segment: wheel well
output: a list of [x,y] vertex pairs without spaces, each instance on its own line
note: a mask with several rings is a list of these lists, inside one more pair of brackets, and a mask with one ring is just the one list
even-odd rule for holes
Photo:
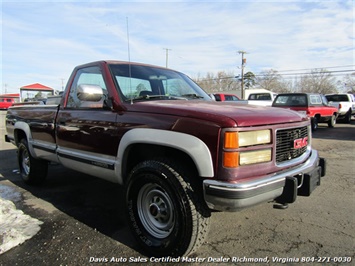
[[14,137],[15,139],[16,145],[18,145],[22,139],[26,139],[27,137],[24,131],[22,130],[16,129],[14,133]]
[[147,160],[161,157],[166,158],[172,159],[176,162],[184,166],[184,168],[189,169],[195,177],[198,175],[198,171],[194,162],[190,156],[182,151],[174,148],[169,147],[150,144],[133,144],[128,147],[122,160],[122,166],[123,164],[122,172],[122,176],[125,181],[132,168],[140,162]]
[[319,121],[321,117],[321,115],[320,114],[317,114],[313,116],[316,117]]

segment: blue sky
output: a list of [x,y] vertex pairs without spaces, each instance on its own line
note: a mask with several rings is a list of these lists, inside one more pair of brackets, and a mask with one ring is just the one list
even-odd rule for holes
[[166,62],[166,47],[169,53],[168,67],[185,73],[192,77],[203,76],[208,72],[225,71],[236,75],[240,74],[241,57],[237,52],[244,49],[247,58],[246,71],[257,73],[264,70],[274,69],[280,71],[286,70],[324,68],[339,66],[350,66],[354,69],[354,8],[352,0],[312,1],[260,1],[167,1],[163,2],[143,1],[2,1],[2,37],[1,92],[18,92],[20,87],[37,82],[59,90],[66,82],[74,66],[93,61],[104,59],[128,60],[127,27],[128,20],[130,47],[130,59],[133,61],[165,66]]

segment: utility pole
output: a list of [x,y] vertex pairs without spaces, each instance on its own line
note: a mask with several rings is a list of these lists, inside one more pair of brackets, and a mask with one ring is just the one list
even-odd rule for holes
[[7,92],[7,84],[5,84],[7,83],[3,84],[4,90],[4,94],[8,93]]
[[244,54],[248,53],[247,52],[242,50],[239,50],[238,53],[242,55],[241,70],[241,98],[244,99],[244,94],[245,96],[244,91],[244,66],[246,62],[246,59],[244,59]]
[[61,78],[61,83],[62,87],[61,88],[63,92],[64,90],[64,78]]
[[171,49],[165,48],[162,49],[166,50],[166,68],[168,68],[168,57],[169,49],[171,52]]

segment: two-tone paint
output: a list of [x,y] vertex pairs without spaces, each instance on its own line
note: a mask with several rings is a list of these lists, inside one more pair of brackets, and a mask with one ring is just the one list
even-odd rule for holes
[[[286,175],[297,175],[297,167],[306,164],[304,171],[318,166],[318,155],[311,147],[311,141],[307,142],[307,151],[301,156],[281,164],[276,162],[276,136],[278,129],[299,128],[310,126],[308,118],[290,110],[253,106],[248,106],[197,100],[170,100],[127,102],[122,100],[110,73],[109,64],[128,64],[123,62],[100,61],[74,68],[59,106],[18,106],[10,108],[6,117],[7,139],[17,145],[21,138],[27,138],[32,157],[60,163],[67,167],[117,183],[123,184],[137,157],[144,159],[159,155],[169,156],[170,155],[181,156],[196,167],[198,178],[204,179],[205,199],[211,208],[229,210],[228,206],[222,204],[231,204],[230,209],[238,209],[276,198],[283,193]],[[222,167],[223,137],[225,131],[245,131],[270,129],[272,141],[264,147],[272,149],[272,160],[266,163],[230,168]],[[79,68],[97,65],[102,71],[112,105],[111,108],[75,109],[67,107],[69,89]],[[233,194],[233,201],[244,202],[239,204],[220,201],[221,194],[227,190]],[[247,191],[251,191],[252,200],[236,199],[235,193],[241,193],[241,197],[249,198]],[[255,147],[244,148],[252,151]],[[207,194],[213,190],[212,194]]]

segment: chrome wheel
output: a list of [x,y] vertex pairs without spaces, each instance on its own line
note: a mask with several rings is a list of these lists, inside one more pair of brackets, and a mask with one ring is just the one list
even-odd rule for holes
[[164,189],[156,184],[150,183],[144,185],[140,190],[138,194],[137,201],[137,206],[138,214],[143,226],[148,232],[148,233],[157,238],[161,239],[169,236],[174,227],[174,220],[173,204],[171,199]]
[[32,156],[29,150],[27,140],[22,138],[18,146],[18,152],[17,157],[21,176],[24,181],[28,184],[40,184],[45,180],[47,173],[48,166],[48,162],[43,160],[37,159]]
[[28,175],[30,172],[30,159],[29,154],[27,150],[23,150],[21,158],[22,158],[21,164],[23,173],[26,175]]

